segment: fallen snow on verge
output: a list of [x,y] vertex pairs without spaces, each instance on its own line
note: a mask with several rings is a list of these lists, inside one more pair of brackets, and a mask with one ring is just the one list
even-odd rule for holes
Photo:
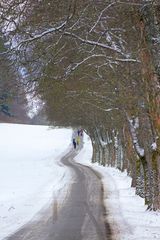
[[90,139],[85,133],[84,138],[84,147],[75,158],[75,160],[83,164],[91,167],[97,171],[101,173],[105,192],[104,195],[104,200],[107,210],[107,218],[114,230],[115,236],[117,239],[124,240],[151,240],[160,239],[160,212],[147,211],[143,199],[135,194],[135,189],[131,187],[131,179],[126,172],[121,172],[117,169],[109,167],[105,167],[101,166],[96,163],[91,163],[92,153],[92,144]]
[[49,129],[49,127],[43,126],[37,126],[14,124],[0,124],[0,240],[7,236],[33,218],[35,214],[45,206],[48,206],[52,199],[58,197],[58,201],[63,201],[63,197],[60,193],[62,188],[67,190],[67,184],[71,177],[70,171],[59,162],[60,158],[64,155],[68,148],[71,141],[72,131],[69,129]]

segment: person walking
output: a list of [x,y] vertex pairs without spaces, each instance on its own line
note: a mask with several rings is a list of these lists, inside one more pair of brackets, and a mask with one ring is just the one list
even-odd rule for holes
[[77,136],[76,141],[77,145],[80,145],[80,136]]
[[80,136],[83,137],[83,129],[81,129],[80,132]]
[[76,145],[77,145],[75,138],[73,138],[73,143],[74,149],[76,149]]

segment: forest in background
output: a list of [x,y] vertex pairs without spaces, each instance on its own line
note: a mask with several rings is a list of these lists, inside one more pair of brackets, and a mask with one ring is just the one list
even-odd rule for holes
[[41,99],[43,106],[43,111],[51,125],[70,127],[83,127],[91,138],[93,146],[93,162],[98,162],[103,165],[108,165],[116,167],[123,171],[127,169],[128,174],[132,177],[132,186],[136,188],[136,193],[144,198],[149,209],[160,209],[160,64],[160,2],[155,0],[78,0],[8,0],[2,0],[0,4],[0,31],[1,35],[0,56],[0,66],[2,70],[0,76],[0,105],[2,109],[9,101],[14,102],[16,97],[21,99],[26,106],[26,94],[31,94]]
[[[0,54],[0,122],[11,122],[18,123],[22,122],[26,123],[30,121],[29,117],[27,115],[27,102],[24,90],[23,89],[19,84],[20,76],[13,63],[11,59],[6,55]],[[5,42],[3,37],[1,35],[0,40],[0,53],[6,51],[7,48],[6,48],[4,44]]]

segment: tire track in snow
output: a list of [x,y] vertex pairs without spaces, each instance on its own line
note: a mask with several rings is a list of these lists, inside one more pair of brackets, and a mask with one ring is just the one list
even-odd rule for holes
[[100,178],[95,171],[90,168],[74,162],[73,160],[77,153],[76,151],[71,151],[60,160],[63,164],[70,168],[73,174],[73,181],[69,182],[70,188],[70,192],[64,204],[60,210],[58,204],[59,204],[58,199],[54,199],[54,200],[50,207],[44,211],[40,218],[33,222],[29,222],[29,223],[25,225],[14,234],[5,239],[8,240],[112,240],[112,234],[111,229],[105,218],[105,211],[103,203],[103,189],[102,184]]

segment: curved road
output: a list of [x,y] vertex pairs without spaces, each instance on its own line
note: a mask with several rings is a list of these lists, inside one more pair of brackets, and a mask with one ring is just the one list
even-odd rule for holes
[[103,204],[103,189],[102,184],[100,178],[97,173],[96,173],[88,167],[82,165],[74,162],[73,159],[77,153],[75,151],[71,151],[61,159],[62,163],[70,168],[74,171],[75,178],[71,186],[71,190],[65,204],[59,212],[57,210],[57,204],[55,201],[43,214],[43,218],[40,219],[34,222],[30,222],[25,225],[19,230],[16,233],[5,239],[10,240],[112,240],[111,231],[109,224],[105,220],[105,210]]

